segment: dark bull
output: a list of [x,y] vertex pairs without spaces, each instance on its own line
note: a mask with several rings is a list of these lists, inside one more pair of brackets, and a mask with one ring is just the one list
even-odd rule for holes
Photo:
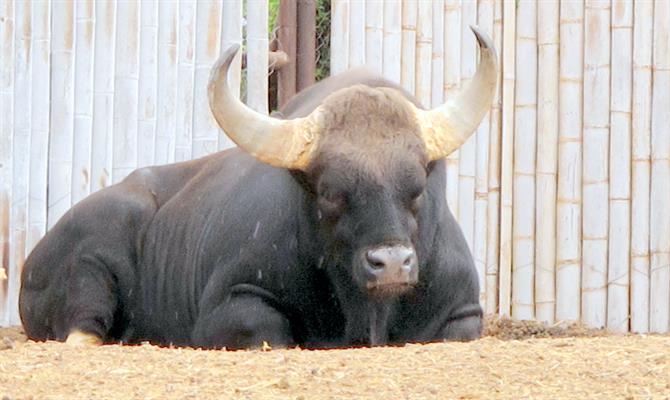
[[26,333],[34,340],[66,340],[70,343],[142,342],[208,347],[245,348],[259,346],[264,340],[275,346],[329,347],[474,338],[480,335],[482,312],[478,302],[478,285],[472,259],[460,229],[446,205],[444,157],[461,145],[476,128],[489,107],[495,91],[497,72],[495,51],[488,37],[473,27],[482,52],[476,77],[457,95],[433,110],[425,110],[399,87],[363,70],[351,71],[323,81],[295,97],[283,110],[284,119],[272,118],[249,109],[232,95],[227,84],[227,70],[239,47],[228,49],[212,69],[209,87],[210,108],[220,126],[240,147],[183,163],[136,170],[122,182],[91,195],[71,209],[39,243],[25,262],[19,308]]

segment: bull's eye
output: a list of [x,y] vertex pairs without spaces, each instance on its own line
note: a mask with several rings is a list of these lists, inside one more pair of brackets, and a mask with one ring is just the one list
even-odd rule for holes
[[345,206],[346,202],[345,196],[341,194],[336,195],[323,195],[319,196],[318,201],[319,210],[325,218],[330,219],[338,217],[342,212]]
[[425,193],[421,192],[420,193],[412,197],[409,204],[409,209],[412,213],[416,215],[419,211],[423,203],[424,199],[424,194]]

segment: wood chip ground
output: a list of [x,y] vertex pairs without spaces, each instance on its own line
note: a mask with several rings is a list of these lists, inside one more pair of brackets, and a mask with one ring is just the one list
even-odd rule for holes
[[235,352],[161,348],[149,345],[135,346],[108,345],[98,348],[72,348],[60,343],[38,343],[27,341],[18,328],[0,329],[0,399],[309,399],[586,399],[670,399],[670,335],[612,335],[575,326],[545,326],[532,322],[516,322],[505,319],[488,319],[485,338],[467,343],[441,343],[392,347],[316,351],[300,350],[241,351]]

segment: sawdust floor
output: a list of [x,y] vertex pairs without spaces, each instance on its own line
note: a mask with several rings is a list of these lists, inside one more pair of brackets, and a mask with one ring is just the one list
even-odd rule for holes
[[545,327],[535,323],[489,319],[484,338],[468,343],[443,343],[397,347],[316,351],[296,350],[246,351],[234,352],[160,348],[148,345],[136,346],[109,345],[98,348],[75,349],[59,343],[26,342],[18,328],[0,329],[0,399],[226,399],[456,399],[535,398],[670,399],[670,336],[648,335],[617,336],[575,327]]

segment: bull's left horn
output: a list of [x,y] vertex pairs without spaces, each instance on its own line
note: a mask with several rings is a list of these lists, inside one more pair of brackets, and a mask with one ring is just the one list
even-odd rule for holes
[[476,129],[490,107],[497,88],[497,59],[495,49],[491,38],[477,27],[471,26],[480,47],[480,62],[476,73],[472,80],[457,94],[448,100],[442,105],[429,111],[416,109],[417,116],[421,126],[422,134],[430,159],[435,160],[445,157],[460,147]]
[[305,169],[311,160],[318,139],[319,127],[318,120],[319,108],[307,117],[291,120],[284,120],[276,119],[255,111],[245,105],[233,95],[228,86],[227,77],[230,65],[240,47],[237,43],[226,50],[212,68],[208,86],[208,95],[211,111],[217,122],[224,131],[240,148],[261,161],[274,166],[289,169]]

